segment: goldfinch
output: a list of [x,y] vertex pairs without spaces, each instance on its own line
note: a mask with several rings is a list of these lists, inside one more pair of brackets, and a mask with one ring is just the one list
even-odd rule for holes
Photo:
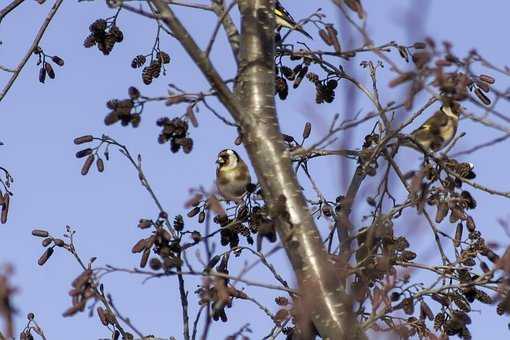
[[455,136],[458,126],[459,116],[461,112],[460,105],[454,102],[448,104],[444,103],[438,111],[437,111],[418,128],[409,135],[412,139],[404,139],[401,143],[401,145],[413,148],[422,151],[413,141],[417,142],[425,150],[429,152],[436,152],[447,146]]
[[312,36],[307,33],[302,27],[302,26],[297,23],[286,9],[282,6],[278,0],[275,3],[275,7],[274,11],[276,23],[278,31],[283,27],[289,28],[289,29],[298,31],[306,36],[311,39],[313,39]]
[[226,149],[219,152],[217,160],[216,181],[217,188],[219,192],[226,200],[231,201],[239,202],[245,193],[248,185],[251,183],[251,179],[247,165],[234,150]]

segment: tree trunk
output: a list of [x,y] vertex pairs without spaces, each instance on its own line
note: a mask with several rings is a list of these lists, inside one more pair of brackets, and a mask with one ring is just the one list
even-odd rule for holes
[[292,167],[290,156],[284,145],[277,118],[274,99],[274,27],[274,16],[271,9],[274,5],[274,0],[239,0],[239,7],[242,16],[240,62],[235,96],[219,81],[220,77],[209,60],[199,48],[168,6],[162,0],[151,0],[160,12],[163,21],[172,31],[218,93],[218,97],[240,126],[244,143],[264,194],[264,198],[297,277],[300,290],[299,308],[303,312],[298,315],[298,330],[300,334],[296,334],[295,339],[313,339],[315,331],[324,339],[336,340],[364,338],[351,315],[351,305],[345,301],[345,292],[339,281],[337,272],[345,268],[335,268],[322,245],[318,230],[308,208]]

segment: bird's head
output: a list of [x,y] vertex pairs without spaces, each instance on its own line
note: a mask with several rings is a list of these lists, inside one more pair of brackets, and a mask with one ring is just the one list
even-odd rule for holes
[[216,162],[218,164],[218,168],[227,169],[236,167],[239,161],[239,156],[234,150],[230,149],[225,149],[220,152],[219,153]]

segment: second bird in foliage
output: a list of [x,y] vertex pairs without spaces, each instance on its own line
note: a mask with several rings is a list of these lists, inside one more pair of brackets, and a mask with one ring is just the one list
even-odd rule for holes
[[311,35],[306,32],[302,27],[302,26],[297,23],[287,10],[283,7],[279,1],[276,1],[274,11],[276,24],[279,31],[283,27],[290,28],[291,30],[295,30],[303,34],[309,38],[312,39]]
[[413,148],[422,151],[421,147],[428,152],[436,152],[444,148],[452,141],[456,134],[458,126],[459,116],[461,112],[461,108],[459,104],[454,102],[449,103],[444,103],[438,111],[437,111],[418,128],[411,133],[408,138],[401,141],[401,145]]

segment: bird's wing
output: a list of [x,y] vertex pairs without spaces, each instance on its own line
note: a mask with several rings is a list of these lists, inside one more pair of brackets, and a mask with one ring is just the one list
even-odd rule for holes
[[446,114],[445,114],[441,111],[437,111],[419,127],[410,134],[412,135],[416,135],[424,132],[439,133],[439,129],[447,125],[449,121],[449,120]]

